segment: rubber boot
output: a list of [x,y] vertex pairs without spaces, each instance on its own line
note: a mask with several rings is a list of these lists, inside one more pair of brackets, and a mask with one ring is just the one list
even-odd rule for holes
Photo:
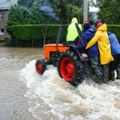
[[120,79],[120,68],[118,68],[116,69],[117,75],[116,79]]
[[110,71],[109,81],[110,80],[115,81],[115,71]]
[[104,81],[105,83],[109,81],[109,65],[107,65],[109,64],[105,65],[104,64],[103,69]]
[[99,76],[97,73],[98,82],[99,84],[104,83],[105,83],[104,80],[103,74],[99,74]]

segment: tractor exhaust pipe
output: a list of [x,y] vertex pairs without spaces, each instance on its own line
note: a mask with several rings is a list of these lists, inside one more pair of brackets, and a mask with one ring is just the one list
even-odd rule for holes
[[56,41],[56,50],[60,41],[62,30],[62,23],[61,23],[58,33]]

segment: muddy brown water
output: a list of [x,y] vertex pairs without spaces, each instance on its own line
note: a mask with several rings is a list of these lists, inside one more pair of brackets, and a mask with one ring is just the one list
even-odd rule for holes
[[[40,49],[19,48],[18,48],[8,48],[0,47],[0,120],[36,120],[28,110],[28,99],[25,97],[24,96],[27,91],[26,85],[22,82],[20,81],[20,77],[19,72],[25,65],[26,64],[35,57],[39,57],[40,53]],[[41,51],[42,53],[42,50]]]
[[111,81],[106,84],[99,85],[95,83],[91,80],[87,79],[80,85],[76,88],[67,83],[62,79],[59,76],[57,72],[57,68],[50,65],[42,76],[38,74],[35,69],[35,63],[37,59],[43,59],[43,49],[37,48],[18,48],[0,47],[0,120],[120,120],[120,80]]

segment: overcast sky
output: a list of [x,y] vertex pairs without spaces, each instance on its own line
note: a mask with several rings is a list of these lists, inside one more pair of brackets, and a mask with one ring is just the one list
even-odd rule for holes
[[17,0],[0,0],[0,8],[8,8],[9,6],[14,4],[17,3]]

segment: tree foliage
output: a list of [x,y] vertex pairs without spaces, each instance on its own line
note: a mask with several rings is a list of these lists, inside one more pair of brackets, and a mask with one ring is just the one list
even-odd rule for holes
[[28,22],[29,15],[27,9],[22,8],[17,5],[13,5],[15,6],[11,6],[11,8],[9,12],[7,26],[9,26],[19,24],[27,24]]
[[44,11],[40,11],[37,2],[35,4],[31,5],[31,6],[28,10],[28,8],[24,6],[25,7],[18,5],[11,6],[8,17],[7,26],[8,27],[13,25],[22,24],[44,24],[57,23],[57,21],[43,12]]
[[100,19],[105,22],[111,24],[120,24],[120,19],[119,21],[120,17],[120,13],[119,15],[120,11],[120,0],[97,0],[97,5],[100,9],[100,11],[98,15],[99,15],[99,19]]
[[80,23],[82,21],[83,15],[83,11],[82,6],[83,8],[83,4],[82,0],[73,0],[75,1],[71,0],[50,0],[53,5],[54,8],[58,16],[59,16],[62,23],[66,23],[70,22],[73,17],[77,17]]
[[[41,12],[51,17],[60,23],[63,22],[61,23],[66,23],[70,22],[73,17],[77,17],[80,22],[82,21],[83,15],[83,0],[73,0],[75,1],[71,0],[26,0],[28,1],[24,0],[18,0],[18,4],[21,6],[26,7],[31,10],[34,11],[37,9],[37,14],[39,10],[40,14]],[[42,11],[41,8],[42,7],[43,7],[47,9],[50,8],[49,12],[52,8],[53,9],[52,14],[54,14],[54,17],[49,15],[50,14],[44,11],[46,10]],[[45,4],[46,2],[46,6]]]
[[21,6],[29,8],[33,5],[34,1],[35,0],[18,0],[18,2],[17,3]]
[[29,10],[29,16],[30,14],[29,19],[30,24],[44,24],[57,23],[57,21],[53,18],[46,14],[42,11],[41,12],[38,6],[38,3],[36,2],[37,3],[33,4]]
[[8,18],[7,27],[14,25],[21,24],[40,24],[61,23],[61,22],[65,24],[71,23],[70,22],[73,17],[77,17],[79,22],[82,22],[83,16],[83,0],[49,0],[18,0],[18,5],[11,6]]

